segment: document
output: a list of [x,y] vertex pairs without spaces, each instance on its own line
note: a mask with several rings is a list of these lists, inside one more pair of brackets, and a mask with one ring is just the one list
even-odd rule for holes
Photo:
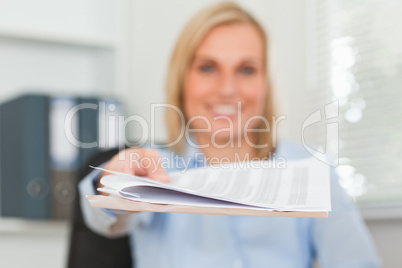
[[169,174],[170,183],[162,183],[143,177],[97,168],[112,173],[101,179],[101,183],[104,187],[97,190],[109,194],[109,196],[88,196],[91,206],[136,211],[174,212],[212,214],[263,216],[325,217],[331,209],[330,200],[330,171],[327,165],[314,158],[302,159],[304,160],[286,161],[284,166],[276,167],[269,161],[239,162],[222,165],[203,167]]

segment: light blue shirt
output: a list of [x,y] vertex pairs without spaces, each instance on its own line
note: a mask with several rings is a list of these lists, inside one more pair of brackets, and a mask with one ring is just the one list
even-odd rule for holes
[[[311,267],[316,258],[322,268],[359,268],[382,267],[370,235],[357,209],[339,185],[335,173],[331,173],[331,196],[332,210],[327,218],[254,217],[143,212],[134,214],[116,214],[106,210],[91,208],[83,196],[95,193],[91,182],[100,174],[95,170],[83,180],[80,186],[84,218],[90,229],[107,236],[118,236],[128,233],[131,239],[132,253],[136,268],[189,267],[195,268],[216,267],[222,268],[231,267],[251,267],[298,268]],[[165,149],[160,149],[162,157],[171,164],[167,172],[187,167],[192,168],[199,164],[199,157],[194,157],[196,151],[190,151],[182,161],[177,161],[177,156]],[[309,156],[303,148],[290,143],[279,145],[275,156],[287,159],[297,159]]]

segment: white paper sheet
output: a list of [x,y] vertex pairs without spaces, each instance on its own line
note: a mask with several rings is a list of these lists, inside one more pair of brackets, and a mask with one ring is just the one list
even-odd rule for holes
[[105,187],[98,190],[132,200],[158,204],[174,204],[181,205],[238,208],[254,207],[282,211],[330,211],[329,167],[323,163],[313,158],[295,161],[286,161],[286,166],[281,168],[271,168],[270,162],[253,162],[233,163],[229,165],[217,167],[212,166],[189,170],[185,172],[170,173],[171,182],[167,183],[160,183],[147,178],[101,169],[113,174],[102,178],[101,182]]

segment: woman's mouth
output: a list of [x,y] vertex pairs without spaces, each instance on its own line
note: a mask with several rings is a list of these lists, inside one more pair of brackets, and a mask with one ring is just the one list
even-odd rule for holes
[[237,104],[216,104],[212,106],[212,110],[216,117],[217,116],[230,116],[228,117],[236,116],[240,107],[239,108]]

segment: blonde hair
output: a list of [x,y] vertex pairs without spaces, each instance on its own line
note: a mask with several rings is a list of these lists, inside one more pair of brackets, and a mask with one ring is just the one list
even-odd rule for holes
[[[263,41],[265,57],[265,70],[268,68],[266,51],[268,43],[266,34],[263,28],[257,20],[250,14],[235,3],[231,2],[222,2],[211,6],[199,12],[191,19],[183,30],[177,42],[171,57],[166,81],[167,99],[168,104],[179,108],[180,111],[184,111],[183,97],[185,77],[192,61],[196,50],[200,43],[211,30],[218,26],[236,23],[247,23],[253,25],[259,33]],[[179,154],[184,153],[186,149],[183,134],[183,127],[186,119],[180,116],[177,111],[170,108],[166,110],[166,121],[168,132],[168,141],[174,151]],[[256,145],[268,145],[255,150],[258,158],[267,158],[269,154],[274,152],[272,131],[267,132],[257,132]],[[267,71],[267,77],[265,110],[262,116],[266,119],[271,127],[274,113],[271,88]],[[257,128],[264,128],[262,124]]]

